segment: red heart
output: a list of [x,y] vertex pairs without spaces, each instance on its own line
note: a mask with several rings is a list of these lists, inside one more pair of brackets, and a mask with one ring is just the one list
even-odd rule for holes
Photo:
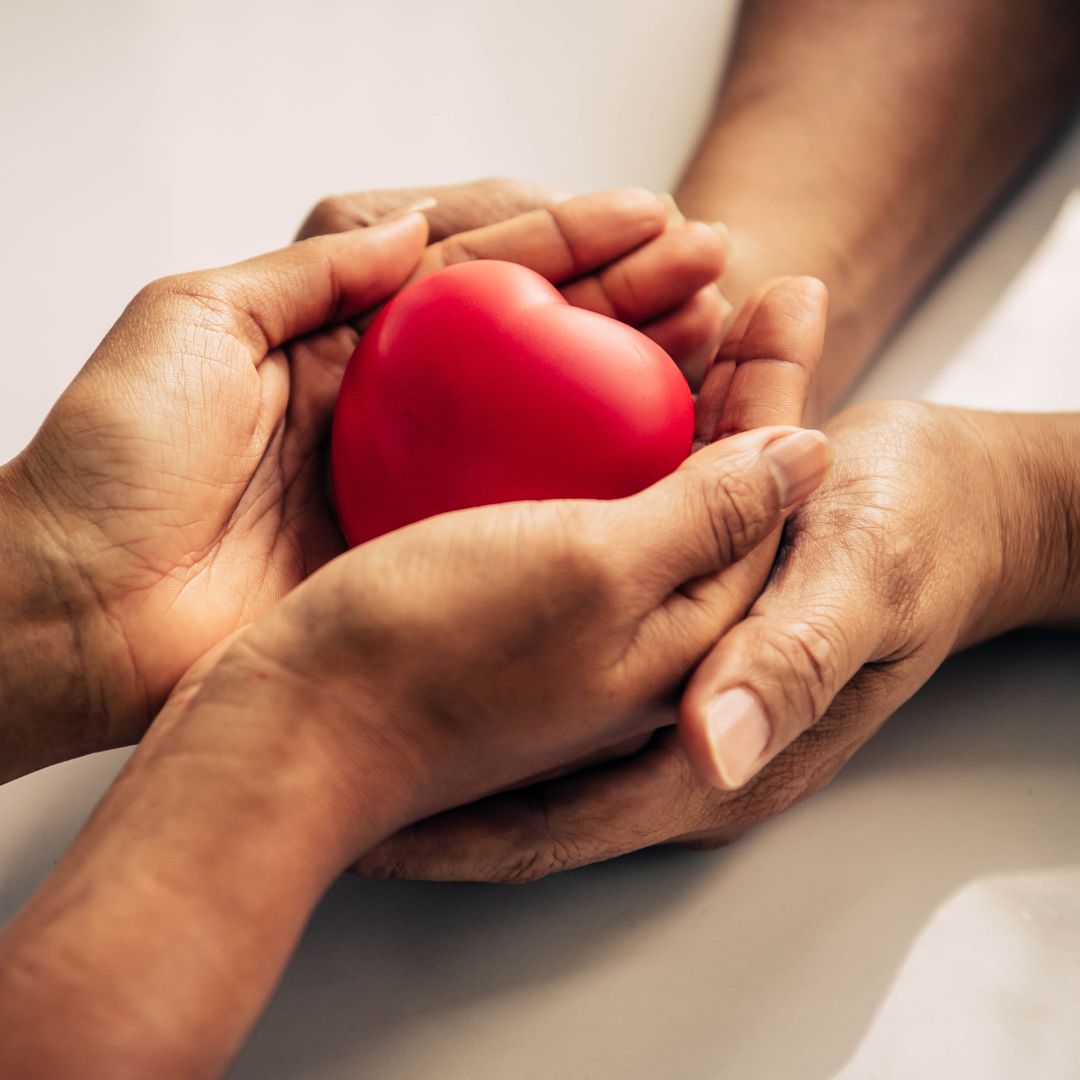
[[335,413],[332,438],[332,470],[335,499],[344,535],[354,545],[428,516],[465,507],[525,499],[622,497],[640,490],[675,469],[692,448],[693,402],[686,382],[668,354],[637,330],[607,317],[570,306],[548,281],[520,265],[486,259],[447,267],[406,288],[388,304],[363,337],[345,372]]

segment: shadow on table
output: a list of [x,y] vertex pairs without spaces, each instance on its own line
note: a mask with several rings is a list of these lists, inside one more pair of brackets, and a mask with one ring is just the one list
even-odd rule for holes
[[940,904],[974,877],[1076,860],[1075,823],[1080,816],[1080,637],[1034,634],[1005,639],[956,658],[868,746],[830,789],[724,851],[708,854],[651,852],[518,888],[341,881],[322,905],[287,976],[232,1076],[496,1077],[829,1077],[851,1056],[877,1011],[912,942]]

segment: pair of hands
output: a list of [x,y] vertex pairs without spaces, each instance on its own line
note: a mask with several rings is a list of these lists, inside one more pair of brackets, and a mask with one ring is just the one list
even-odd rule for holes
[[[143,292],[99,349],[14,470],[33,513],[52,527],[47,576],[65,589],[90,678],[101,678],[89,696],[102,703],[105,746],[135,739],[177,679],[201,653],[268,609],[307,574],[342,551],[319,468],[337,384],[357,336],[353,323],[410,277],[464,257],[513,257],[562,282],[570,300],[635,322],[677,357],[695,385],[701,381],[728,312],[713,282],[722,268],[722,243],[708,227],[684,223],[661,199],[634,190],[569,200],[496,225],[478,225],[482,216],[504,217],[550,197],[532,188],[490,184],[442,191],[430,213],[435,244],[425,248],[424,222],[413,214],[374,229],[354,230],[422,193],[384,193],[320,203],[303,232],[353,227],[226,270],[165,280]],[[399,834],[360,864],[366,872],[517,880],[670,839],[716,843],[814,788],[872,731],[884,712],[829,742],[822,724],[744,792],[732,798],[699,779],[669,732],[635,758],[444,815]],[[890,653],[867,635],[815,661],[830,646],[822,625],[848,643],[850,622],[867,626],[866,603],[845,561],[841,611],[831,590],[837,567],[821,560],[839,525],[851,544],[850,515],[890,516],[876,479],[894,464],[878,453],[882,418],[871,409],[838,428],[847,481],[831,482],[829,502],[811,503],[795,522],[782,573],[754,608],[753,617],[704,664],[684,700],[684,739],[702,770],[716,776],[708,704],[753,631],[763,636],[745,680],[770,717],[768,742],[750,768],[776,755],[828,702],[804,678],[815,663],[835,663],[831,683]],[[701,437],[798,419],[821,344],[823,298],[811,285],[788,281],[762,292],[736,321],[699,397]],[[706,641],[683,642],[683,671],[735,623],[760,591],[772,561],[775,537],[742,563],[689,591],[708,618]],[[884,532],[868,528],[856,582],[872,593],[892,549]],[[318,578],[307,587],[312,611],[338,611],[336,626],[349,639],[350,618]],[[550,524],[534,552],[561,563],[567,527]],[[274,633],[278,651],[296,650],[313,628],[306,626]],[[492,535],[520,527],[513,509],[490,510]],[[413,817],[484,793],[466,784],[454,798],[414,809]],[[430,603],[424,610],[443,627],[456,627],[455,614]],[[314,655],[308,679],[318,685],[327,674]],[[675,719],[670,701],[647,727]],[[921,667],[903,682],[907,694],[926,676]],[[818,609],[801,605],[819,581]],[[808,696],[789,710],[783,694]],[[921,626],[904,638],[915,652]],[[403,592],[379,600],[391,611]],[[575,752],[544,768],[589,755]],[[902,513],[920,515],[907,498]]]
[[[76,675],[83,710],[95,717],[86,749],[135,742],[183,672],[214,644],[263,613],[312,571],[345,549],[327,496],[323,460],[337,387],[359,333],[354,326],[405,282],[464,257],[512,258],[564,283],[568,298],[638,324],[688,364],[713,347],[726,312],[714,282],[722,266],[722,240],[703,224],[669,226],[666,205],[652,194],[633,189],[577,198],[497,224],[444,236],[447,220],[435,219],[432,245],[423,218],[414,214],[376,228],[313,238],[279,252],[221,270],[162,279],[140,292],[56,406],[35,440],[6,470],[7,486],[22,509],[23,533],[36,538],[27,573],[38,580],[33,617],[51,605],[61,613],[83,668]],[[445,192],[439,209],[455,228],[477,213],[475,190]]]
[[[1001,593],[1003,492],[1011,485],[1000,464],[1009,460],[1011,435],[985,415],[886,401],[850,409],[825,426],[836,458],[830,477],[789,518],[774,570],[768,542],[726,578],[727,603],[714,611],[715,648],[700,666],[678,709],[670,698],[656,716],[656,736],[626,760],[606,761],[416,823],[365,855],[356,868],[368,876],[521,882],[665,842],[707,849],[727,842],[823,787],[901,704],[917,691],[951,651],[1022,619],[1020,604],[1009,614],[987,611],[986,596]],[[698,438],[703,441],[765,424],[798,422],[822,344],[824,309],[807,284],[789,281],[762,286],[730,327],[698,398]],[[310,217],[307,229],[355,228],[399,195],[375,193],[327,199]],[[546,195],[525,185],[501,182],[483,189],[478,209],[523,205]],[[740,774],[716,766],[714,730],[743,754]],[[748,704],[761,712],[732,734],[733,716]],[[726,708],[713,703],[723,691],[735,691]]]

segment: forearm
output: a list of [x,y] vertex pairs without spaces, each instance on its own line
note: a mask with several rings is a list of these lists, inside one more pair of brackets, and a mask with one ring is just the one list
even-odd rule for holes
[[920,289],[1066,115],[1080,87],[1076,50],[1080,37],[1080,8],[1068,0],[1043,0],[1022,4],[961,0],[944,6],[935,0],[868,0],[749,0],[714,120],[676,194],[681,207],[691,216],[723,220],[732,231],[732,256],[724,288],[738,304],[762,281],[780,274],[810,274],[825,280],[831,295],[830,333],[816,391],[819,409],[829,412]]
[[239,709],[226,701],[155,724],[68,854],[0,939],[0,1031],[0,1074],[28,1077],[76,1076],[188,1078],[218,1075],[260,1012],[321,893],[344,866],[402,822],[388,813],[392,801],[375,779],[346,793],[334,782],[345,770],[315,725],[285,701],[276,716],[264,708]]

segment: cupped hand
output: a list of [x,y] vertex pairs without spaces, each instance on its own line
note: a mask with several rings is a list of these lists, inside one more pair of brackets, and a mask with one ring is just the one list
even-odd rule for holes
[[678,727],[665,730],[638,756],[444,814],[400,833],[367,855],[358,868],[367,875],[519,882],[665,842],[708,849],[723,844],[823,787],[899,706],[917,691],[952,650],[1024,621],[1026,582],[1040,580],[1039,570],[1003,574],[1003,488],[1000,465],[1009,442],[996,436],[997,417],[907,403],[886,403],[854,407],[826,426],[836,461],[825,483],[790,516],[773,576],[745,619],[726,634],[697,669],[684,695]]
[[[277,733],[292,759],[314,744],[323,747],[328,787],[368,798],[373,768],[405,801],[395,825],[524,780],[567,760],[575,760],[654,728],[666,697],[713,642],[721,594],[701,585],[730,571],[776,528],[785,510],[817,486],[829,465],[828,445],[819,433],[773,426],[732,438],[695,454],[677,471],[636,496],[614,501],[556,501],[507,504],[441,515],[371,541],[334,559],[232,643],[202,681],[191,708],[211,722],[191,728],[172,705],[147,737],[148,748],[163,743],[162,727],[222,768],[246,727]],[[337,819],[370,829],[370,807]]]
[[477,243],[482,228],[526,213],[533,224],[553,218],[556,225],[574,215],[570,197],[544,187],[508,179],[491,179],[450,186],[369,191],[326,197],[316,205],[300,229],[299,238],[368,226],[381,217],[414,205],[423,207],[434,240],[446,241],[430,252],[421,271],[473,258],[502,258],[527,264],[557,282],[569,302],[636,326],[668,352],[684,372],[693,390],[698,390],[714,358],[732,310],[717,285],[726,263],[726,229],[685,219],[669,195],[659,196],[665,209],[665,223],[633,237],[627,232],[619,251],[609,253],[609,266],[581,260],[574,251],[562,253],[498,242],[496,249]]
[[707,848],[732,840],[750,826],[772,817],[824,785],[899,705],[914,693],[973,626],[998,565],[994,499],[985,448],[961,413],[898,403],[854,408],[827,426],[836,460],[826,483],[789,517],[774,574],[745,619],[728,632],[697,669],[683,697],[678,729],[668,728],[637,756],[448,813],[404,831],[367,855],[358,868],[368,875],[521,881],[667,842]]
[[[306,239],[278,252],[229,267],[163,279],[140,292],[52,411],[31,445],[5,471],[5,492],[15,492],[35,535],[40,572],[69,620],[85,686],[71,696],[101,729],[90,749],[136,740],[179,676],[213,644],[268,609],[297,583],[344,548],[326,492],[324,453],[337,387],[359,333],[353,324],[409,280],[463,257],[502,258],[524,263],[575,291],[620,298],[624,314],[649,281],[635,270],[639,249],[667,229],[667,209],[661,198],[634,188],[583,196],[425,246],[426,220],[414,212],[379,226]],[[721,240],[702,226],[699,269],[680,286],[690,293],[717,274],[722,258]]]
[[[680,811],[691,806],[681,775],[711,795],[704,782],[695,779],[692,767],[669,731],[659,733],[641,754],[457,810],[410,827],[367,855],[357,868],[364,874],[457,879],[525,880],[554,870],[601,859],[681,835]],[[698,399],[698,439],[706,444],[716,435],[724,436],[707,453],[732,441],[726,436],[764,424],[798,420],[823,343],[826,299],[822,285],[813,279],[786,278],[772,282],[753,297],[733,325]],[[703,576],[685,590],[708,619],[713,643],[733,627],[759,596],[772,566],[780,533],[777,527],[743,561],[718,573]],[[677,703],[671,698],[654,714],[654,727],[675,724]],[[647,736],[614,748],[619,757],[649,741]],[[564,773],[582,762],[566,757],[554,771]]]

